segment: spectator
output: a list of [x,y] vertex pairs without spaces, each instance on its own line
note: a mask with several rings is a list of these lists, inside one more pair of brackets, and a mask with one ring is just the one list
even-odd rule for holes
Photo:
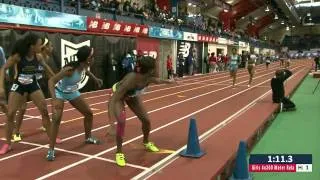
[[172,59],[169,54],[167,57],[167,65],[168,79],[172,79],[173,77],[173,68]]
[[212,73],[216,71],[217,59],[214,52],[210,54],[212,55],[211,56],[209,60],[210,68],[210,73]]
[[122,77],[123,77],[127,74],[131,72],[133,72],[135,64],[134,66],[134,59],[131,55],[129,51],[126,56],[122,61],[122,66],[123,72],[124,72]]
[[180,53],[178,57],[178,75],[179,77],[183,77],[184,71],[184,61],[185,61],[182,53]]
[[109,3],[109,7],[114,11],[118,11],[119,7],[119,2],[117,0],[113,0]]
[[209,61],[210,57],[210,53],[208,53],[204,60],[205,66],[205,73],[209,73],[210,69],[209,64],[210,66]]

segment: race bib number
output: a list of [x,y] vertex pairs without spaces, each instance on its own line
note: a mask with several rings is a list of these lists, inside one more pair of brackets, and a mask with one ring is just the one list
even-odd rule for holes
[[21,84],[26,85],[31,84],[33,81],[33,75],[26,75],[20,74],[18,78],[18,80]]
[[11,91],[16,91],[18,89],[19,85],[17,84],[13,84],[11,88]]

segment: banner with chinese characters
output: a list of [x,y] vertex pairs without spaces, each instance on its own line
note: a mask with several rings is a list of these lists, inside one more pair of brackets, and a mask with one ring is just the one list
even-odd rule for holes
[[5,4],[0,3],[0,22],[4,23],[17,24],[46,27],[57,28],[69,29],[80,30],[86,30],[86,16],[75,15],[51,11],[22,7],[13,5]]
[[94,17],[87,17],[87,31],[91,32],[95,32],[113,34],[123,35],[140,36],[148,36],[148,30],[149,32],[148,26],[144,25],[140,25],[127,23],[118,22],[111,20],[92,18]]
[[198,42],[204,42],[213,43],[217,43],[217,37],[212,36],[208,35],[204,35],[198,34]]

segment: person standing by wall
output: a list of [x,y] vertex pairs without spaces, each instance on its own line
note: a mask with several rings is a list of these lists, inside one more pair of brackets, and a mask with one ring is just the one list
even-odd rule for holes
[[167,65],[168,79],[172,79],[173,77],[173,68],[172,59],[169,54],[167,57]]
[[209,59],[210,69],[210,73],[212,73],[216,71],[217,59],[214,52],[212,53],[211,54],[211,55]]
[[178,56],[178,77],[183,77],[184,69],[184,65],[185,61],[184,63],[185,60],[182,53],[181,52]]

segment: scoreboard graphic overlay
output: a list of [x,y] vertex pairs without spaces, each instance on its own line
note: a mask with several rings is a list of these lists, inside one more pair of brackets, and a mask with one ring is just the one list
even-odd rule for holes
[[312,155],[310,154],[251,154],[249,160],[249,171],[252,172],[304,172],[309,173],[307,172],[312,172]]

